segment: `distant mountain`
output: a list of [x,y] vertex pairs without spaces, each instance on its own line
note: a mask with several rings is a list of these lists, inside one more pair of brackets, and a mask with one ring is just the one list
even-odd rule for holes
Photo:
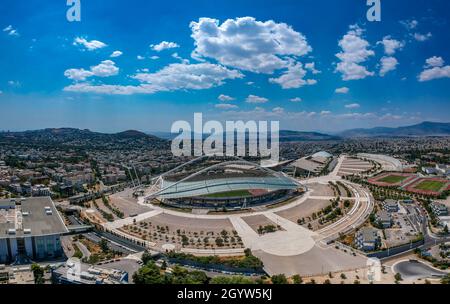
[[424,122],[411,126],[397,127],[398,128],[379,127],[368,129],[353,129],[342,132],[339,135],[343,137],[385,137],[383,136],[392,137],[407,137],[430,136],[450,136],[450,123]]
[[69,147],[95,147],[105,149],[118,144],[124,147],[160,148],[169,146],[169,141],[134,130],[130,130],[118,133],[111,134],[95,132],[85,129],[84,130],[73,128],[49,128],[47,129],[19,132],[0,132],[0,144],[5,143],[19,143],[27,145],[46,146],[57,145]]
[[156,137],[158,136],[148,135],[142,132],[134,130],[128,130],[118,133],[112,135],[114,135],[118,137],[127,138],[145,138],[150,136],[151,137]]
[[315,141],[336,140],[340,140],[341,138],[342,137],[322,133],[314,132],[293,131],[287,130],[280,130],[279,136],[280,142],[287,142],[310,141]]
[[[342,139],[338,136],[336,136],[315,132],[304,132],[300,131],[280,130],[279,134],[279,138],[280,142],[286,142],[309,141],[315,141],[334,140],[338,140]],[[169,140],[173,139],[179,134],[174,134],[169,132],[154,132],[153,135]],[[209,136],[204,134],[203,137],[204,139]],[[194,135],[192,132],[191,136],[194,137]]]

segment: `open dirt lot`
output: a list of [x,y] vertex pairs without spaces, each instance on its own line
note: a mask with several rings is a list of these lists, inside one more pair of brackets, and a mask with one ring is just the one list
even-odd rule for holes
[[269,225],[277,226],[277,224],[273,222],[265,216],[263,215],[257,215],[253,216],[243,217],[241,218],[256,232],[258,232],[258,228],[261,226],[263,227]]
[[296,223],[298,219],[305,218],[312,215],[312,213],[317,212],[321,210],[332,203],[328,200],[323,200],[309,199],[301,204],[292,208],[277,212],[276,214],[293,222]]

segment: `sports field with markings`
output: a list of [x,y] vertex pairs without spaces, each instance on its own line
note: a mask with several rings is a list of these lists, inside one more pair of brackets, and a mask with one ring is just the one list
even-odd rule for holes
[[407,178],[407,176],[393,175],[389,175],[379,179],[378,180],[378,181],[391,184],[396,184],[401,182]]

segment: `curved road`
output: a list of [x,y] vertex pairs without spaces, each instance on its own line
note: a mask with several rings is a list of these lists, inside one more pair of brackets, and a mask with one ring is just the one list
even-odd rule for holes
[[412,260],[404,260],[406,261],[401,261],[397,263],[392,266],[392,271],[395,273],[400,273],[403,279],[408,279],[432,278],[439,278],[445,276],[447,273],[436,269],[428,265],[418,261]]

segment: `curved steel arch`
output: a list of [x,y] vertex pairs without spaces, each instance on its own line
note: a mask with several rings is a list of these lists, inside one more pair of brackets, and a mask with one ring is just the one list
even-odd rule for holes
[[[304,186],[297,181],[283,174],[261,166],[257,164],[243,159],[236,156],[224,156],[230,158],[234,158],[234,160],[223,162],[207,167],[188,176],[170,185],[169,185],[150,195],[145,197],[144,200],[155,198],[163,192],[170,188],[175,187],[179,184],[184,182],[209,170],[232,164],[250,165],[255,167],[272,175],[280,179],[284,178],[288,178],[295,184],[299,186]],[[218,157],[216,156],[210,156],[206,155],[190,161],[171,170],[162,174],[158,177],[158,181],[161,181],[162,178],[168,174],[184,167],[188,165],[207,158],[212,157]]]

